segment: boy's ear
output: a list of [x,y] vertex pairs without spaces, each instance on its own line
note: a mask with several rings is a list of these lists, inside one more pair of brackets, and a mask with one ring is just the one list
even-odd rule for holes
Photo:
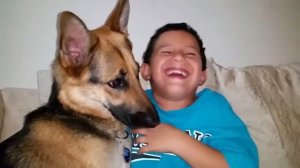
[[150,66],[148,64],[144,63],[143,62],[140,68],[140,71],[141,75],[145,81],[149,81],[150,79]]
[[199,85],[200,86],[201,86],[206,82],[207,78],[207,70],[203,70],[200,78]]

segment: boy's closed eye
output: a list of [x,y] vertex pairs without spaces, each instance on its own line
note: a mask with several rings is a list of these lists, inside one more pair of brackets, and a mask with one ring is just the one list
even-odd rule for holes
[[173,52],[170,50],[162,50],[160,53],[163,55],[169,56],[167,55],[172,55]]
[[184,55],[190,58],[192,58],[196,56],[197,56],[197,54],[193,52],[187,52],[185,53],[184,54]]

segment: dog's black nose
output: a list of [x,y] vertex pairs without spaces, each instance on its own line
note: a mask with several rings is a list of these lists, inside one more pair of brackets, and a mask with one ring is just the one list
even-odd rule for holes
[[152,109],[146,112],[139,112],[130,115],[130,127],[134,129],[138,128],[149,127],[153,128],[153,127],[157,126],[160,122],[160,121],[159,117],[156,111],[153,111]]
[[131,111],[133,110],[125,107],[127,106],[121,106],[123,105],[119,106],[110,106],[109,109],[114,117],[132,129],[149,127],[153,128],[154,127],[160,123],[160,120],[157,112],[154,107],[150,107],[142,111]]

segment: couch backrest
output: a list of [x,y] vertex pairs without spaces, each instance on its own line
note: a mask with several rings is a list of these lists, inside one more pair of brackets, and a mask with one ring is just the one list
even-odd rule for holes
[[24,120],[24,116],[28,113],[36,108],[40,105],[38,98],[38,94],[37,89],[14,88],[5,88],[3,89],[2,90],[3,102],[3,106],[5,110],[5,112],[3,116],[2,130],[1,131],[0,140],[3,140],[12,135],[16,132],[22,127]]

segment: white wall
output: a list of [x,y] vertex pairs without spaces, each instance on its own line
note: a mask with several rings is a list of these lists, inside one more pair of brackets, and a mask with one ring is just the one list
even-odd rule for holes
[[[282,64],[296,62],[300,62],[300,0],[294,0],[183,0],[131,0],[131,11],[129,25],[130,37],[134,46],[134,53],[138,61],[141,62],[141,57],[149,38],[153,33],[155,29],[164,24],[170,22],[187,22],[197,30],[202,38],[206,47],[206,53],[208,57],[213,57],[216,62],[225,66],[242,66],[258,64]],[[89,28],[93,29],[101,25],[114,5],[116,0],[58,0],[0,0],[0,22],[0,88],[7,87],[17,87],[36,88],[36,72],[41,69],[48,69],[54,57],[56,36],[56,24],[57,14],[64,10],[69,10],[74,12],[84,20]]]

